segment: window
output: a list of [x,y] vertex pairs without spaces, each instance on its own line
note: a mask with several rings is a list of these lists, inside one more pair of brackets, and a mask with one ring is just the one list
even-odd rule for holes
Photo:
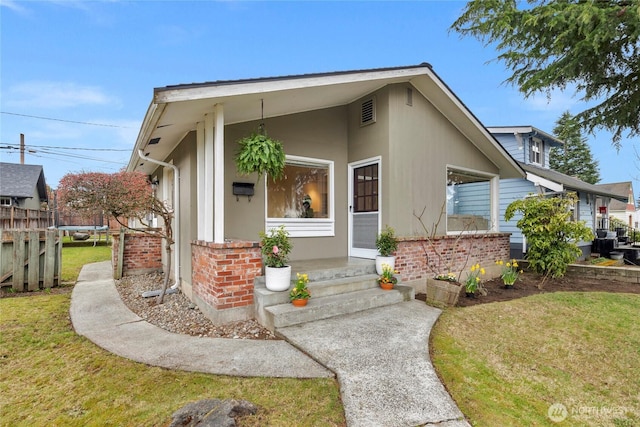
[[494,197],[493,184],[497,178],[479,173],[448,168],[447,173],[446,206],[448,232],[463,232],[486,231],[492,230],[494,221],[493,214],[494,210],[493,201]]
[[536,138],[530,138],[530,163],[541,165],[543,165],[543,146],[542,141]]
[[267,229],[284,224],[292,237],[332,236],[334,231],[333,220],[333,162],[329,161],[292,156],[287,156],[283,178],[275,182],[267,180]]
[[0,206],[10,206],[12,205],[10,197],[0,197]]

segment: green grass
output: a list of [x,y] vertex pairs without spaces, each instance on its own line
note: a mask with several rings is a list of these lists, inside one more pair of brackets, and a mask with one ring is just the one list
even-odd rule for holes
[[596,293],[548,293],[512,301],[449,309],[442,314],[432,333],[432,356],[435,367],[452,396],[468,419],[476,426],[542,426],[555,425],[547,415],[548,407],[555,403],[563,404],[568,409],[568,417],[560,426],[640,426],[640,329],[637,324],[640,313],[640,295]]
[[104,241],[94,247],[92,242],[72,242],[69,237],[63,237],[62,261],[61,282],[64,284],[74,284],[82,268],[85,264],[109,260],[111,259],[111,246],[107,246]]
[[147,366],[114,355],[99,348],[73,331],[69,318],[70,294],[55,295],[40,294],[27,297],[0,299],[0,426],[62,425],[67,426],[157,426],[168,425],[172,413],[189,402],[206,398],[221,398],[247,399],[259,407],[258,414],[241,419],[240,426],[345,426],[345,421],[337,382],[333,379],[316,379],[308,380],[265,378],[244,378],[182,372]]

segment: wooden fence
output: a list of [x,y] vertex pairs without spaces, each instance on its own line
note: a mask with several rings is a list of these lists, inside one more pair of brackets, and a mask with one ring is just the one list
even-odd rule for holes
[[11,286],[13,290],[18,292],[27,291],[33,291],[58,285],[60,280],[62,247],[62,232],[58,230],[4,230],[0,229],[0,286]]
[[19,208],[14,206],[8,207],[0,207],[0,229],[30,229],[47,228],[53,225],[53,211],[47,210],[40,210]]

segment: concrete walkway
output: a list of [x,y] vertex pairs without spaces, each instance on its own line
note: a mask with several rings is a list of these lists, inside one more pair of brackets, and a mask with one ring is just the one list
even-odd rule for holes
[[353,314],[281,329],[287,341],[238,340],[215,338],[201,338],[171,333],[148,323],[130,311],[121,300],[114,284],[110,262],[85,265],[71,296],[71,320],[76,331],[104,349],[126,358],[153,366],[224,375],[312,378],[337,376],[348,426],[411,426],[434,425],[450,427],[469,426],[437,377],[428,356],[428,340],[431,328],[441,311],[416,300]]

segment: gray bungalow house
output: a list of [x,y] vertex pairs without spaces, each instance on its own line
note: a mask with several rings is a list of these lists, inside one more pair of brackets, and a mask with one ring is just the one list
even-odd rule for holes
[[[508,256],[508,235],[500,231],[499,180],[525,180],[525,172],[433,70],[428,63],[413,66],[177,85],[155,88],[128,166],[128,171],[142,171],[158,184],[157,194],[175,207],[176,250],[174,275],[184,292],[213,319],[234,320],[249,316],[255,276],[260,276],[262,264],[258,244],[258,232],[285,224],[293,240],[292,260],[317,260],[341,258],[375,258],[375,236],[386,225],[392,226],[401,240],[396,263],[402,282],[419,287],[445,267],[427,256],[422,224],[437,234],[441,252],[456,268],[464,265],[450,260],[454,240],[465,254],[465,262],[480,262],[487,266]],[[283,142],[287,160],[284,179],[278,181],[238,175],[234,161],[239,139],[256,131],[263,123],[269,136]],[[314,216],[301,215],[304,200],[309,202]]]
[[[526,242],[522,234],[516,225],[517,217],[508,222],[504,220],[504,214],[507,207],[512,201],[522,198],[530,194],[542,194],[555,195],[567,192],[573,192],[577,193],[579,200],[574,212],[574,219],[585,221],[592,229],[595,236],[599,223],[599,207],[608,207],[612,201],[621,200],[626,201],[628,196],[611,191],[606,187],[590,184],[573,177],[560,173],[549,168],[549,155],[552,147],[561,147],[564,143],[553,136],[532,126],[507,126],[503,127],[487,127],[488,131],[496,138],[518,163],[526,173],[526,179],[516,178],[501,179],[500,186],[500,230],[511,233],[511,257],[521,259],[526,252]],[[579,244],[585,257],[591,253],[591,242],[580,242]]]

